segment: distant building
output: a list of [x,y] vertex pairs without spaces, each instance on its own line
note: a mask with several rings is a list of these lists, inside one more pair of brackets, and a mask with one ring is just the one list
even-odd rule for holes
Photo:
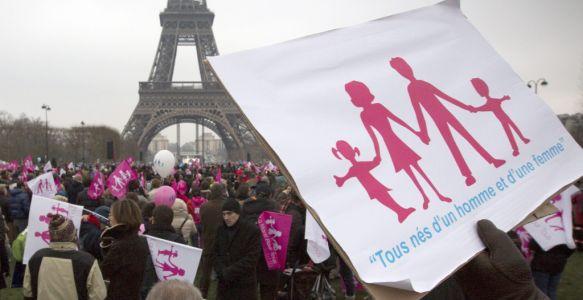
[[169,148],[169,141],[165,136],[161,134],[157,134],[152,140],[148,148],[149,152],[154,154],[162,150],[168,150]]

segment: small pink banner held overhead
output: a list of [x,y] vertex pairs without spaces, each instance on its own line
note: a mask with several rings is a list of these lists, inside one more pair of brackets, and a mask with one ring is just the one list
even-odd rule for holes
[[97,199],[103,194],[104,190],[104,183],[103,176],[100,172],[96,172],[92,180],[91,185],[89,188],[88,193],[89,198],[93,199],[93,200]]
[[137,179],[137,172],[131,168],[126,160],[123,160],[117,167],[107,180],[107,186],[110,190],[112,194],[119,199],[123,198],[127,192],[128,185],[131,180]]
[[262,246],[265,259],[269,270],[282,270],[285,268],[287,249],[292,219],[291,215],[265,211],[266,212],[261,213],[258,219],[258,225],[262,235]]

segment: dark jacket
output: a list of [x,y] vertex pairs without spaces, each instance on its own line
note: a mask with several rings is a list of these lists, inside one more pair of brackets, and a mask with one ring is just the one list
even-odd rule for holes
[[11,196],[9,202],[10,214],[13,219],[28,219],[29,212],[30,206],[30,202],[29,195],[23,190],[19,188],[16,188],[10,191]]
[[558,245],[552,248],[547,251],[544,251],[535,240],[532,240],[529,246],[529,248],[533,251],[534,255],[531,263],[531,267],[532,271],[547,273],[553,275],[562,273],[569,257],[573,254],[574,250],[570,249],[564,244]]
[[[173,227],[170,225],[150,224],[147,230],[144,234],[159,238],[177,243],[186,244],[181,234],[176,233]],[[153,264],[150,255],[148,255],[144,277],[141,289],[141,298],[144,299],[146,298],[150,290],[155,283],[159,281]]]
[[108,291],[107,299],[113,299],[117,300],[126,299],[140,299],[140,289],[142,285],[146,263],[149,254],[149,250],[146,239],[137,235],[137,232],[129,231],[126,225],[122,224],[109,228],[102,233],[102,239],[101,246],[104,252],[104,256],[101,267],[104,278],[109,279],[110,283]]
[[79,241],[80,249],[87,252],[92,255],[96,260],[102,260],[102,256],[101,249],[99,245],[101,232],[100,228],[94,224],[86,221],[82,221],[80,227],[80,239]]
[[[257,196],[259,197],[255,200],[244,203],[242,210],[241,218],[257,226],[258,217],[262,212],[266,211],[270,211],[275,212],[277,206],[275,201],[263,196]],[[261,251],[257,266],[257,273],[258,281],[263,284],[267,284],[276,285],[278,281],[278,270],[269,270],[265,259],[264,258],[263,251]]]
[[223,199],[210,199],[202,205],[200,210],[202,230],[202,234],[201,234],[203,249],[203,254],[213,248],[217,230],[223,223],[222,214],[222,209]]
[[77,198],[79,193],[84,189],[83,184],[75,180],[71,180],[67,186],[66,185],[66,190],[68,197],[68,202],[72,204],[77,204]]
[[212,253],[214,260],[214,268],[219,278],[217,299],[238,299],[251,300],[257,298],[257,289],[256,266],[261,254],[260,233],[256,226],[245,221],[241,219],[232,227],[228,227],[224,224],[217,230],[216,239]]
[[242,207],[241,217],[251,223],[256,224],[259,216],[262,212],[266,211],[270,211],[275,212],[277,207],[276,202],[268,198],[263,197],[259,197],[255,200],[252,200],[244,203]]
[[10,205],[9,207],[10,197],[7,195],[0,195],[0,209],[2,209],[2,213],[4,217],[5,221],[9,223],[12,222],[12,218],[10,212]]

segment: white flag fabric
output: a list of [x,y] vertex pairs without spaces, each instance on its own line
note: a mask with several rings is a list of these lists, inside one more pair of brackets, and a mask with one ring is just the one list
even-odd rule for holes
[[308,210],[306,213],[305,236],[306,241],[307,239],[307,252],[311,260],[315,263],[320,263],[324,261],[330,257],[330,252],[329,248],[328,241],[324,232]]
[[73,162],[70,162],[67,167],[68,167],[69,170],[74,170],[75,166],[74,166]]
[[50,219],[49,214],[60,214],[71,220],[77,230],[78,238],[80,228],[83,206],[74,205],[41,196],[33,195],[29,214],[28,225],[28,229],[26,239],[26,245],[23,258],[23,263],[27,264],[31,256],[37,251],[48,246],[50,242],[50,237],[48,229]]
[[45,165],[43,169],[43,170],[46,174],[46,172],[51,172],[53,169],[53,165],[52,167],[51,161],[48,161]]
[[184,281],[192,284],[194,281],[202,253],[202,249],[197,248],[169,241],[147,235],[146,236],[152,260],[158,279],[162,281],[174,279]]
[[57,187],[54,180],[52,172],[42,174],[31,180],[27,182],[28,187],[30,188],[33,194],[44,197],[51,198],[58,192]]
[[573,237],[572,206],[571,197],[579,191],[578,187],[571,186],[550,201],[552,204],[557,207],[557,212],[549,216],[544,217],[534,222],[524,225],[525,229],[540,246],[545,252],[557,245],[566,244],[570,249],[575,249],[576,247]]
[[289,172],[308,206],[315,211],[329,235],[344,251],[360,277],[366,282],[422,292],[430,290],[484,247],[477,234],[475,224],[479,219],[489,219],[503,231],[508,231],[557,191],[579,178],[583,170],[583,152],[548,106],[535,95],[452,3],[441,3],[355,26],[326,32],[267,47],[208,58],[216,74],[259,134],[282,161],[277,164]]

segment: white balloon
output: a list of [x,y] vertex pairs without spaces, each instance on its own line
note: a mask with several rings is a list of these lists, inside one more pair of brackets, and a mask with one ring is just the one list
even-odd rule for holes
[[153,169],[163,178],[164,178],[171,174],[174,168],[175,162],[175,157],[170,151],[166,150],[160,150],[155,156],[153,162]]

